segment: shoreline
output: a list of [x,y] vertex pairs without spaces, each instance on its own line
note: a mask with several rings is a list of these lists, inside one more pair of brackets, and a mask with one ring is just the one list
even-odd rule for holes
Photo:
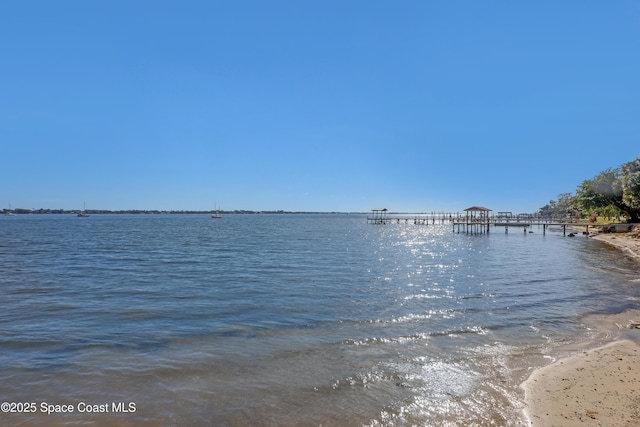
[[627,339],[619,341],[614,341],[601,347],[583,352],[577,355],[559,360],[545,367],[537,369],[522,385],[525,392],[525,407],[524,412],[530,426],[560,426],[564,427],[583,426],[633,426],[640,425],[640,372],[637,368],[640,364],[640,344]]
[[590,236],[595,239],[606,243],[619,249],[637,260],[640,260],[640,238],[631,237],[630,233],[611,233],[607,234],[601,233]]
[[[640,425],[640,336],[640,312],[634,311],[610,316],[606,319],[598,319],[603,327],[611,326],[619,331],[609,337],[614,340],[601,346],[559,359],[548,365],[534,370],[521,386],[525,393],[524,415],[531,427],[550,427],[605,426],[633,426]],[[615,247],[640,262],[640,239],[629,233],[612,233],[589,236]]]

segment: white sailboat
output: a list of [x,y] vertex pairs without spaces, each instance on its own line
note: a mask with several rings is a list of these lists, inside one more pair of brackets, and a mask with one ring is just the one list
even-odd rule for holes
[[211,214],[211,218],[219,219],[222,218],[222,214],[221,214],[219,209],[216,206],[215,212]]
[[9,204],[9,209],[7,210],[5,210],[5,215],[8,216],[15,216],[15,212],[12,209],[11,204]]
[[83,207],[83,211],[77,214],[77,217],[89,217],[90,215],[86,213],[86,203],[84,203]]

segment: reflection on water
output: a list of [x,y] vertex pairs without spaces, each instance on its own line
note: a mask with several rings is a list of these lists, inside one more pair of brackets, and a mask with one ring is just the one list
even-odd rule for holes
[[205,216],[95,216],[83,221],[61,216],[18,217],[1,221],[0,276],[3,329],[0,336],[0,389],[5,400],[62,403],[136,402],[134,414],[2,414],[8,422],[42,425],[88,422],[106,425],[335,425],[339,426],[454,425],[523,425],[520,382],[559,347],[605,336],[585,323],[585,315],[637,309],[640,295],[633,262],[589,239],[568,239],[556,234],[495,232],[473,236],[455,233],[447,226],[402,224],[372,226],[357,215],[228,215],[216,222]]

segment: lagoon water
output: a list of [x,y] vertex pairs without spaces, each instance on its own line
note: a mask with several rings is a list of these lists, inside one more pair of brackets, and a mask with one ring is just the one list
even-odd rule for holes
[[[601,338],[587,320],[591,314],[617,313],[640,307],[640,286],[636,263],[602,243],[582,236],[570,239],[557,232],[493,229],[486,235],[455,234],[449,225],[368,225],[363,215],[227,215],[217,220],[204,215],[94,215],[88,218],[52,215],[22,215],[0,218],[0,395],[5,402],[37,403],[33,413],[0,413],[1,425],[298,426],[393,426],[524,425],[522,382],[535,367],[546,364],[557,348]],[[74,413],[44,415],[42,405],[73,405]],[[90,404],[97,413],[77,412]]]

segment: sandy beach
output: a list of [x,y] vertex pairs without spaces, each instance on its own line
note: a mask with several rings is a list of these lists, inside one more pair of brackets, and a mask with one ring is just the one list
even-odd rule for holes
[[[633,340],[626,339],[615,341],[601,347],[583,352],[568,358],[558,360],[550,365],[535,371],[523,385],[525,392],[526,413],[531,426],[551,427],[592,426],[640,426],[640,334],[633,333]],[[616,247],[628,255],[640,260],[640,239],[636,237],[637,233],[594,234],[595,239],[603,241]],[[612,323],[621,330],[634,331],[640,330],[640,318],[636,312],[630,316],[626,314],[611,317]]]
[[551,365],[535,371],[524,384],[526,400],[526,413],[532,426],[552,427],[589,426],[640,426],[640,345],[630,340],[614,341],[602,347],[582,353],[571,358],[559,360]]

